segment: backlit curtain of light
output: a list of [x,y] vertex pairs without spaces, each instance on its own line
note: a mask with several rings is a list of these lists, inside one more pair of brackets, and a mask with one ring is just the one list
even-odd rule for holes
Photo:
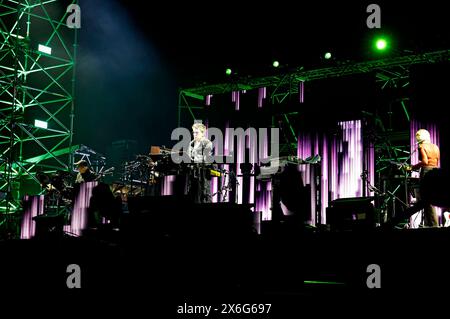
[[[332,136],[309,132],[300,132],[298,139],[298,157],[302,159],[315,155],[320,155],[322,159],[321,162],[321,209],[320,213],[322,223],[326,223],[326,209],[330,201],[340,198],[355,197],[361,197],[363,192],[363,184],[361,176],[363,169],[364,150],[363,146],[361,120],[338,122],[338,134]],[[316,221],[315,213],[316,211],[315,199],[316,201],[315,185],[314,181],[315,179],[313,166],[308,164],[304,164],[299,166],[303,179],[304,185],[311,185],[311,223],[315,225]],[[374,158],[369,160],[371,176],[374,176]],[[374,152],[369,149],[369,157],[373,156]]]
[[23,239],[29,239],[34,237],[36,230],[36,226],[35,222],[33,218],[44,213],[44,195],[31,196],[25,195],[24,202],[26,206],[22,219],[21,227],[21,231],[20,238]]
[[[410,163],[413,165],[419,161],[418,147],[415,137],[416,132],[420,129],[426,129],[430,134],[431,142],[435,144],[440,148],[440,140],[439,129],[437,125],[432,123],[424,123],[416,119],[411,119],[410,126],[410,145],[411,159]],[[416,221],[420,220],[421,212],[417,213],[410,217],[413,225],[417,225],[419,223]],[[436,212],[437,212],[440,223],[442,223],[442,209],[436,206]],[[414,172],[410,175],[413,177],[419,177],[419,172]],[[440,163],[437,164],[440,166]],[[420,215],[418,219],[418,215]]]
[[71,218],[71,224],[64,227],[65,231],[73,235],[80,236],[82,235],[82,231],[86,228],[88,220],[88,210],[94,187],[98,185],[98,182],[88,182],[80,184],[79,192],[74,202]]
[[[341,159],[342,159],[340,163],[338,162],[337,189],[335,192],[339,198],[354,197],[358,197],[362,196],[362,180],[361,176],[363,168],[363,151],[361,127],[361,121],[357,120],[358,121],[352,121],[340,122],[339,125],[342,131],[342,140],[337,142],[339,143],[338,148],[339,152],[331,155]],[[330,198],[333,200],[337,198]]]

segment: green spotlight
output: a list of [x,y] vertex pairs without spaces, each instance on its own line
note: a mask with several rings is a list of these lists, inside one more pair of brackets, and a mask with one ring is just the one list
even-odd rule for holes
[[377,49],[377,50],[382,51],[386,50],[388,45],[387,42],[387,40],[383,38],[379,38],[378,40],[377,38],[375,45]]
[[332,55],[331,54],[330,52],[326,52],[324,56],[324,58],[328,60],[329,59],[330,59]]
[[227,76],[228,75],[231,75],[232,74],[232,70],[229,68],[227,68],[225,72]]
[[35,126],[36,127],[46,129],[48,128],[48,123],[44,121],[39,120],[35,120],[34,124]]
[[279,67],[279,61],[274,61],[272,65],[274,65],[272,66],[276,68]]

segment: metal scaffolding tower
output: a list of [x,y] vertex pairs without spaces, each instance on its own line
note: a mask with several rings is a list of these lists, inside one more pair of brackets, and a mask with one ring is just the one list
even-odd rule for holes
[[75,66],[77,39],[77,29],[67,26],[68,6],[77,1],[47,0],[0,0],[0,180],[0,225],[8,222],[8,216],[20,210],[20,203],[24,194],[37,194],[42,191],[37,172],[50,173],[59,170],[68,170],[71,162],[74,110]]

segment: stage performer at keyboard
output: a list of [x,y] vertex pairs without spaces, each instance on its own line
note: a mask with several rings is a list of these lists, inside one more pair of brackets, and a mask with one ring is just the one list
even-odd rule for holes
[[207,203],[211,202],[211,192],[210,181],[211,179],[210,170],[212,163],[212,152],[213,146],[211,141],[205,137],[206,130],[206,126],[201,123],[194,123],[192,127],[193,139],[190,143],[188,149],[188,154],[191,161],[194,165],[190,165],[191,169],[189,170],[188,183],[188,195],[197,203]]

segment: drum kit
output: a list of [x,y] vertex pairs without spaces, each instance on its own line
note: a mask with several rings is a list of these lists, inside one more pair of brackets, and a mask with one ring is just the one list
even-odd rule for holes
[[64,214],[68,216],[74,200],[74,188],[73,186],[74,176],[70,173],[66,171],[55,171],[57,172],[51,173],[38,172],[36,176],[40,183],[42,188],[45,192],[45,198],[44,205],[46,214],[51,215],[57,215]]
[[[161,195],[161,184],[165,176],[185,176],[189,174],[198,175],[200,170],[206,170],[206,176],[211,177],[221,177],[232,176],[226,179],[229,183],[222,188],[220,188],[220,192],[226,192],[231,189],[230,183],[236,180],[229,171],[217,168],[215,164],[207,164],[185,163],[175,164],[171,156],[175,153],[172,149],[156,146],[152,146],[148,155],[146,154],[139,154],[131,161],[124,162],[122,168],[117,171],[118,175],[114,181],[110,183],[110,190],[116,197],[120,197],[123,202],[127,202],[128,197],[155,195]],[[45,198],[47,211],[52,210],[60,211],[62,209],[70,210],[74,203],[75,192],[74,187],[75,176],[71,173],[63,171],[58,171],[51,174],[50,173],[38,172],[36,176],[40,182],[43,190],[46,194]],[[112,173],[115,168],[110,169],[96,173],[99,178]],[[183,152],[176,152],[179,156]]]

